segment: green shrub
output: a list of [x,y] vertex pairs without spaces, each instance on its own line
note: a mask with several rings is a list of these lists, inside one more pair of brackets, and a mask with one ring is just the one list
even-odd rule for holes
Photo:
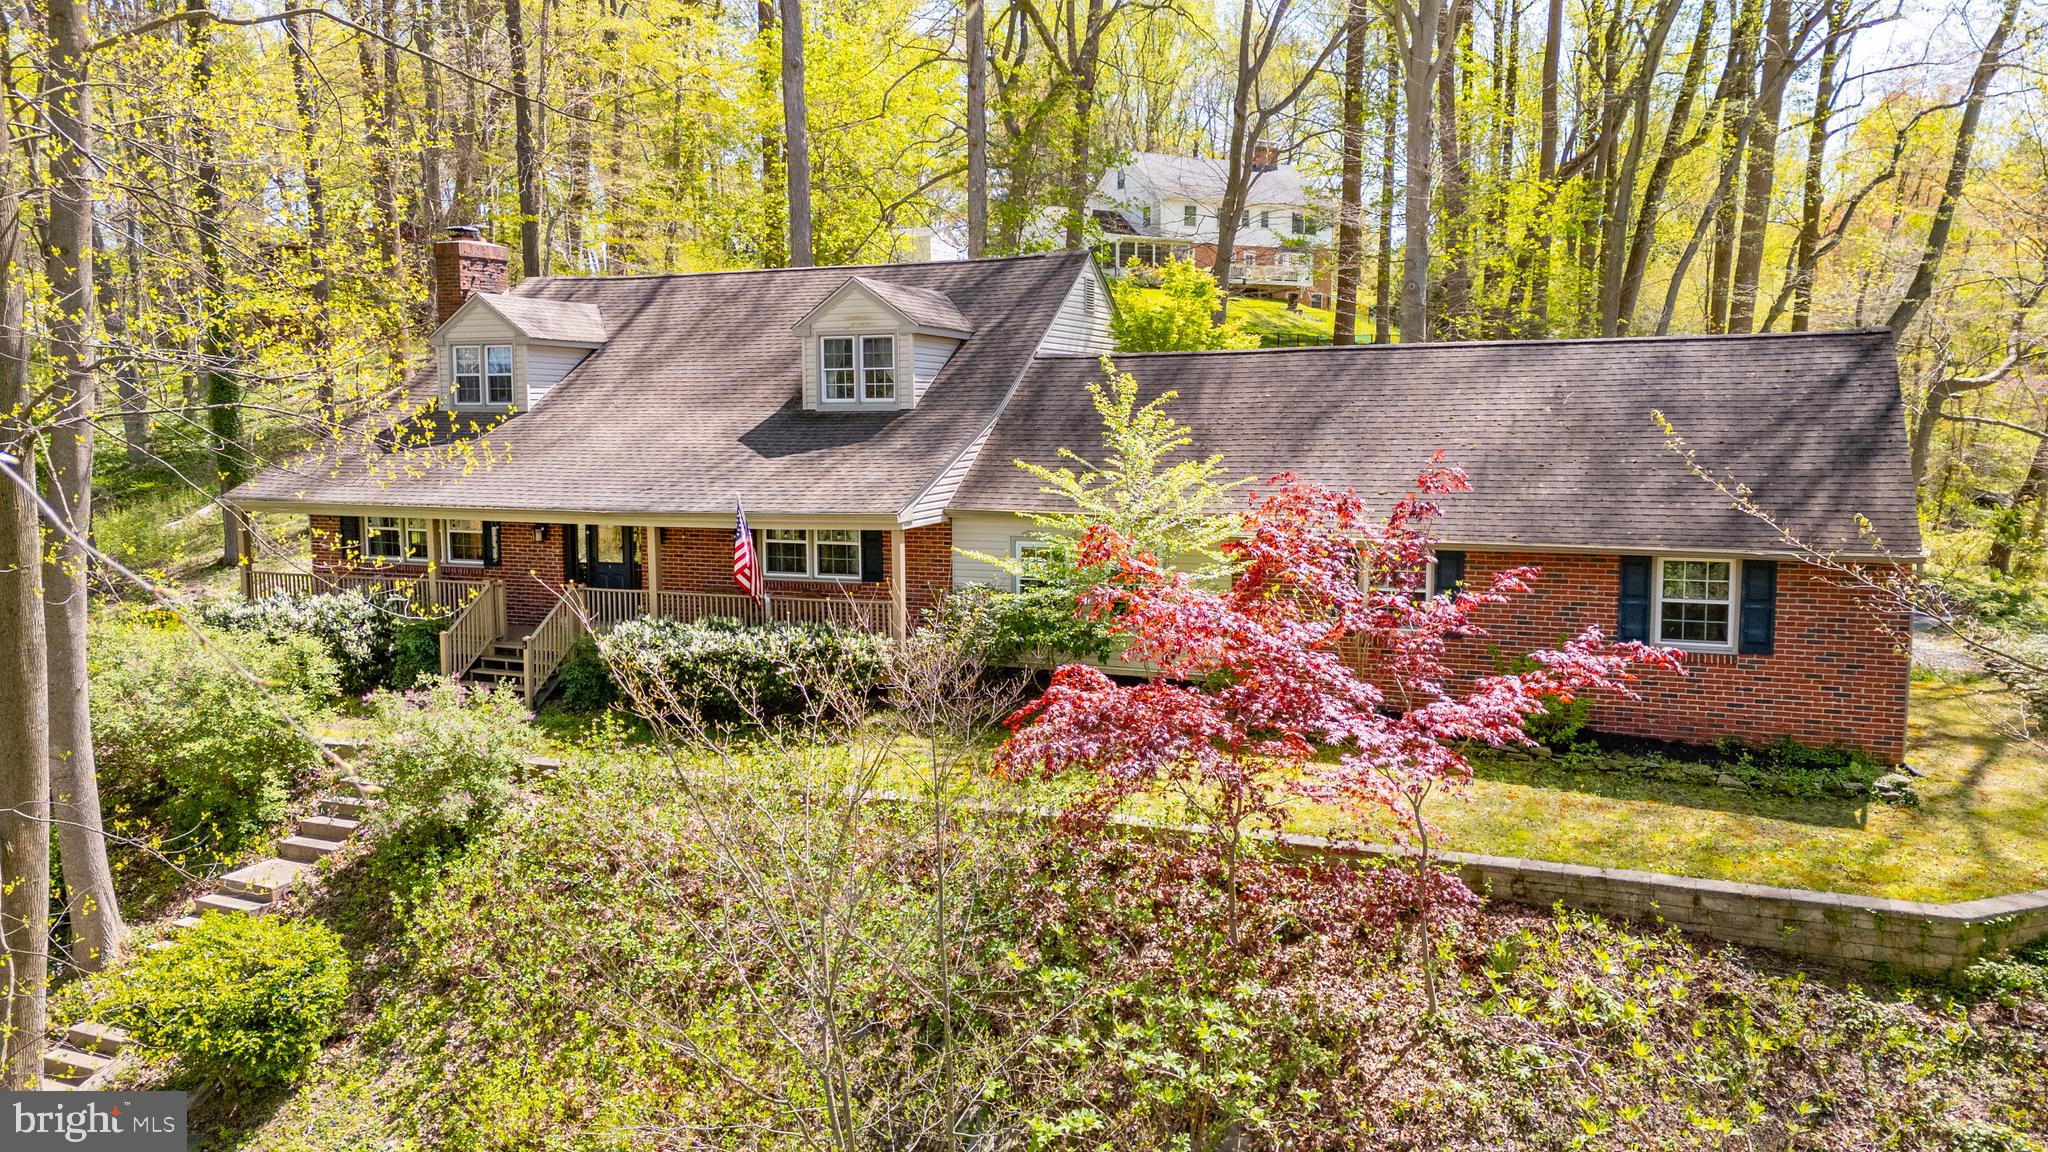
[[620,624],[597,643],[614,677],[661,697],[649,703],[666,707],[670,702],[716,720],[770,719],[799,712],[827,680],[865,694],[880,684],[887,672],[892,643],[885,637],[864,631],[823,624],[780,624],[760,628],[722,617],[691,623],[647,616]]
[[320,644],[307,638],[215,635],[206,647],[168,616],[118,612],[95,616],[89,638],[90,701],[98,772],[106,807],[144,817],[154,829],[182,847],[212,853],[230,852],[283,816],[292,780],[318,765],[319,749],[306,732],[321,716],[336,692],[336,670]]
[[356,761],[363,775],[384,787],[388,810],[399,823],[439,822],[463,827],[489,818],[504,806],[528,759],[539,752],[540,738],[528,725],[530,716],[517,695],[507,688],[474,689],[437,677],[420,689],[404,693],[378,691],[366,699],[377,729]]
[[595,639],[587,633],[578,637],[557,672],[562,704],[573,711],[589,714],[600,712],[609,707],[617,698],[617,689]]
[[1786,736],[1766,745],[1752,745],[1730,738],[1717,743],[1717,749],[1726,760],[1722,770],[1753,787],[1803,799],[1825,796],[1858,796],[1868,794],[1872,782],[1885,773],[1884,767],[1862,753],[1837,745],[1818,747],[1801,744]]
[[310,1064],[335,1026],[347,994],[349,963],[337,936],[323,925],[272,917],[247,917],[214,913],[179,935],[174,947],[149,952],[115,975],[108,1000],[101,1006],[107,1019],[129,1029],[142,1046],[177,1054],[186,1071],[221,1079],[231,1090],[292,1082]]
[[[1580,694],[1568,702],[1552,697],[1543,699],[1543,711],[1528,718],[1524,730],[1537,743],[1554,751],[1563,752],[1571,750],[1589,722],[1594,701],[1589,694]],[[1539,665],[1527,655],[1505,661],[1497,647],[1492,652],[1494,666],[1499,673],[1515,675],[1536,671]]]
[[277,592],[258,600],[213,603],[203,611],[204,621],[217,627],[278,637],[295,634],[314,637],[324,644],[340,669],[341,690],[353,696],[381,688],[409,689],[420,676],[439,672],[438,634],[447,627],[447,617],[424,619],[408,616],[403,605],[386,602],[357,590],[310,595]]

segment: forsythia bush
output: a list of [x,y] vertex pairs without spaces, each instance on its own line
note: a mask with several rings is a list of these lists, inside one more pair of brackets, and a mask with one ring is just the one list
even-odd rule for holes
[[539,752],[539,739],[528,723],[530,717],[516,693],[504,688],[475,689],[436,677],[421,689],[404,693],[380,691],[366,698],[378,730],[357,761],[364,776],[384,786],[388,809],[400,822],[431,821],[464,826],[494,815],[507,801],[527,759]]
[[142,1046],[176,1053],[187,1070],[219,1078],[232,1089],[291,1082],[318,1055],[321,1043],[332,1033],[347,993],[350,964],[337,936],[323,925],[270,917],[245,917],[214,913],[180,935],[174,948],[148,952],[114,978],[112,992],[103,1007],[107,1018],[129,1029]]
[[90,701],[98,772],[107,808],[148,815],[166,837],[188,847],[228,852],[282,816],[293,777],[317,765],[319,750],[305,734],[336,693],[335,665],[318,643],[306,637],[215,636],[205,649],[180,624],[160,614],[111,612],[94,618],[89,646]]
[[663,618],[641,618],[621,624],[599,641],[599,649],[615,680],[622,676],[675,703],[715,719],[766,719],[802,710],[811,691],[830,678],[864,693],[879,684],[888,669],[892,641],[875,633],[829,625],[788,623],[759,628],[726,618],[687,623]]
[[407,689],[421,677],[435,674],[439,668],[438,634],[446,628],[447,619],[409,619],[360,591],[350,591],[304,596],[281,592],[250,602],[223,602],[210,605],[202,613],[204,621],[216,627],[277,637],[300,635],[313,637],[324,644],[340,669],[342,690],[354,696],[381,687]]

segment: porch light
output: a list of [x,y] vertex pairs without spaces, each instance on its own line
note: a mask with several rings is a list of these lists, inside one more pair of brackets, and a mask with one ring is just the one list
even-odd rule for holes
[[548,525],[544,523],[537,523],[533,525],[533,540],[537,542],[545,541],[547,537]]

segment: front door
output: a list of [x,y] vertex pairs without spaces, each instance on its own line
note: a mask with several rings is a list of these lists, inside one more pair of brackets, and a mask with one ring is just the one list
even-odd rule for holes
[[584,530],[585,583],[592,588],[626,589],[639,586],[636,577],[635,533],[632,528],[615,525],[585,525]]

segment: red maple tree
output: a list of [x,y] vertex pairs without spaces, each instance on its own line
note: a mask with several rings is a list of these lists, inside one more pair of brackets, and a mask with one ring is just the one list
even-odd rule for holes
[[1157,669],[1156,677],[1128,685],[1084,664],[1059,668],[1043,696],[1014,715],[998,763],[1010,774],[1092,772],[1095,784],[1068,812],[1070,820],[1099,820],[1136,794],[1172,789],[1219,840],[1235,940],[1235,864],[1247,834],[1260,825],[1279,830],[1291,797],[1320,799],[1364,818],[1392,813],[1416,847],[1419,912],[1426,929],[1433,891],[1463,887],[1428,866],[1429,831],[1423,804],[1434,791],[1469,780],[1466,744],[1532,745],[1526,724],[1550,702],[1602,690],[1632,699],[1633,665],[1678,668],[1675,653],[1633,642],[1616,643],[1592,627],[1558,649],[1533,652],[1531,671],[1478,676],[1460,693],[1446,653],[1450,637],[1486,635],[1474,613],[1529,592],[1537,568],[1507,568],[1481,584],[1430,595],[1423,585],[1435,547],[1427,528],[1439,512],[1438,497],[1469,488],[1466,476],[1437,457],[1384,519],[1374,520],[1358,495],[1281,474],[1254,496],[1230,545],[1234,577],[1224,589],[1207,588],[1106,528],[1091,528],[1078,544],[1079,564],[1101,566],[1110,576],[1083,596],[1078,611],[1115,626],[1129,662]]

